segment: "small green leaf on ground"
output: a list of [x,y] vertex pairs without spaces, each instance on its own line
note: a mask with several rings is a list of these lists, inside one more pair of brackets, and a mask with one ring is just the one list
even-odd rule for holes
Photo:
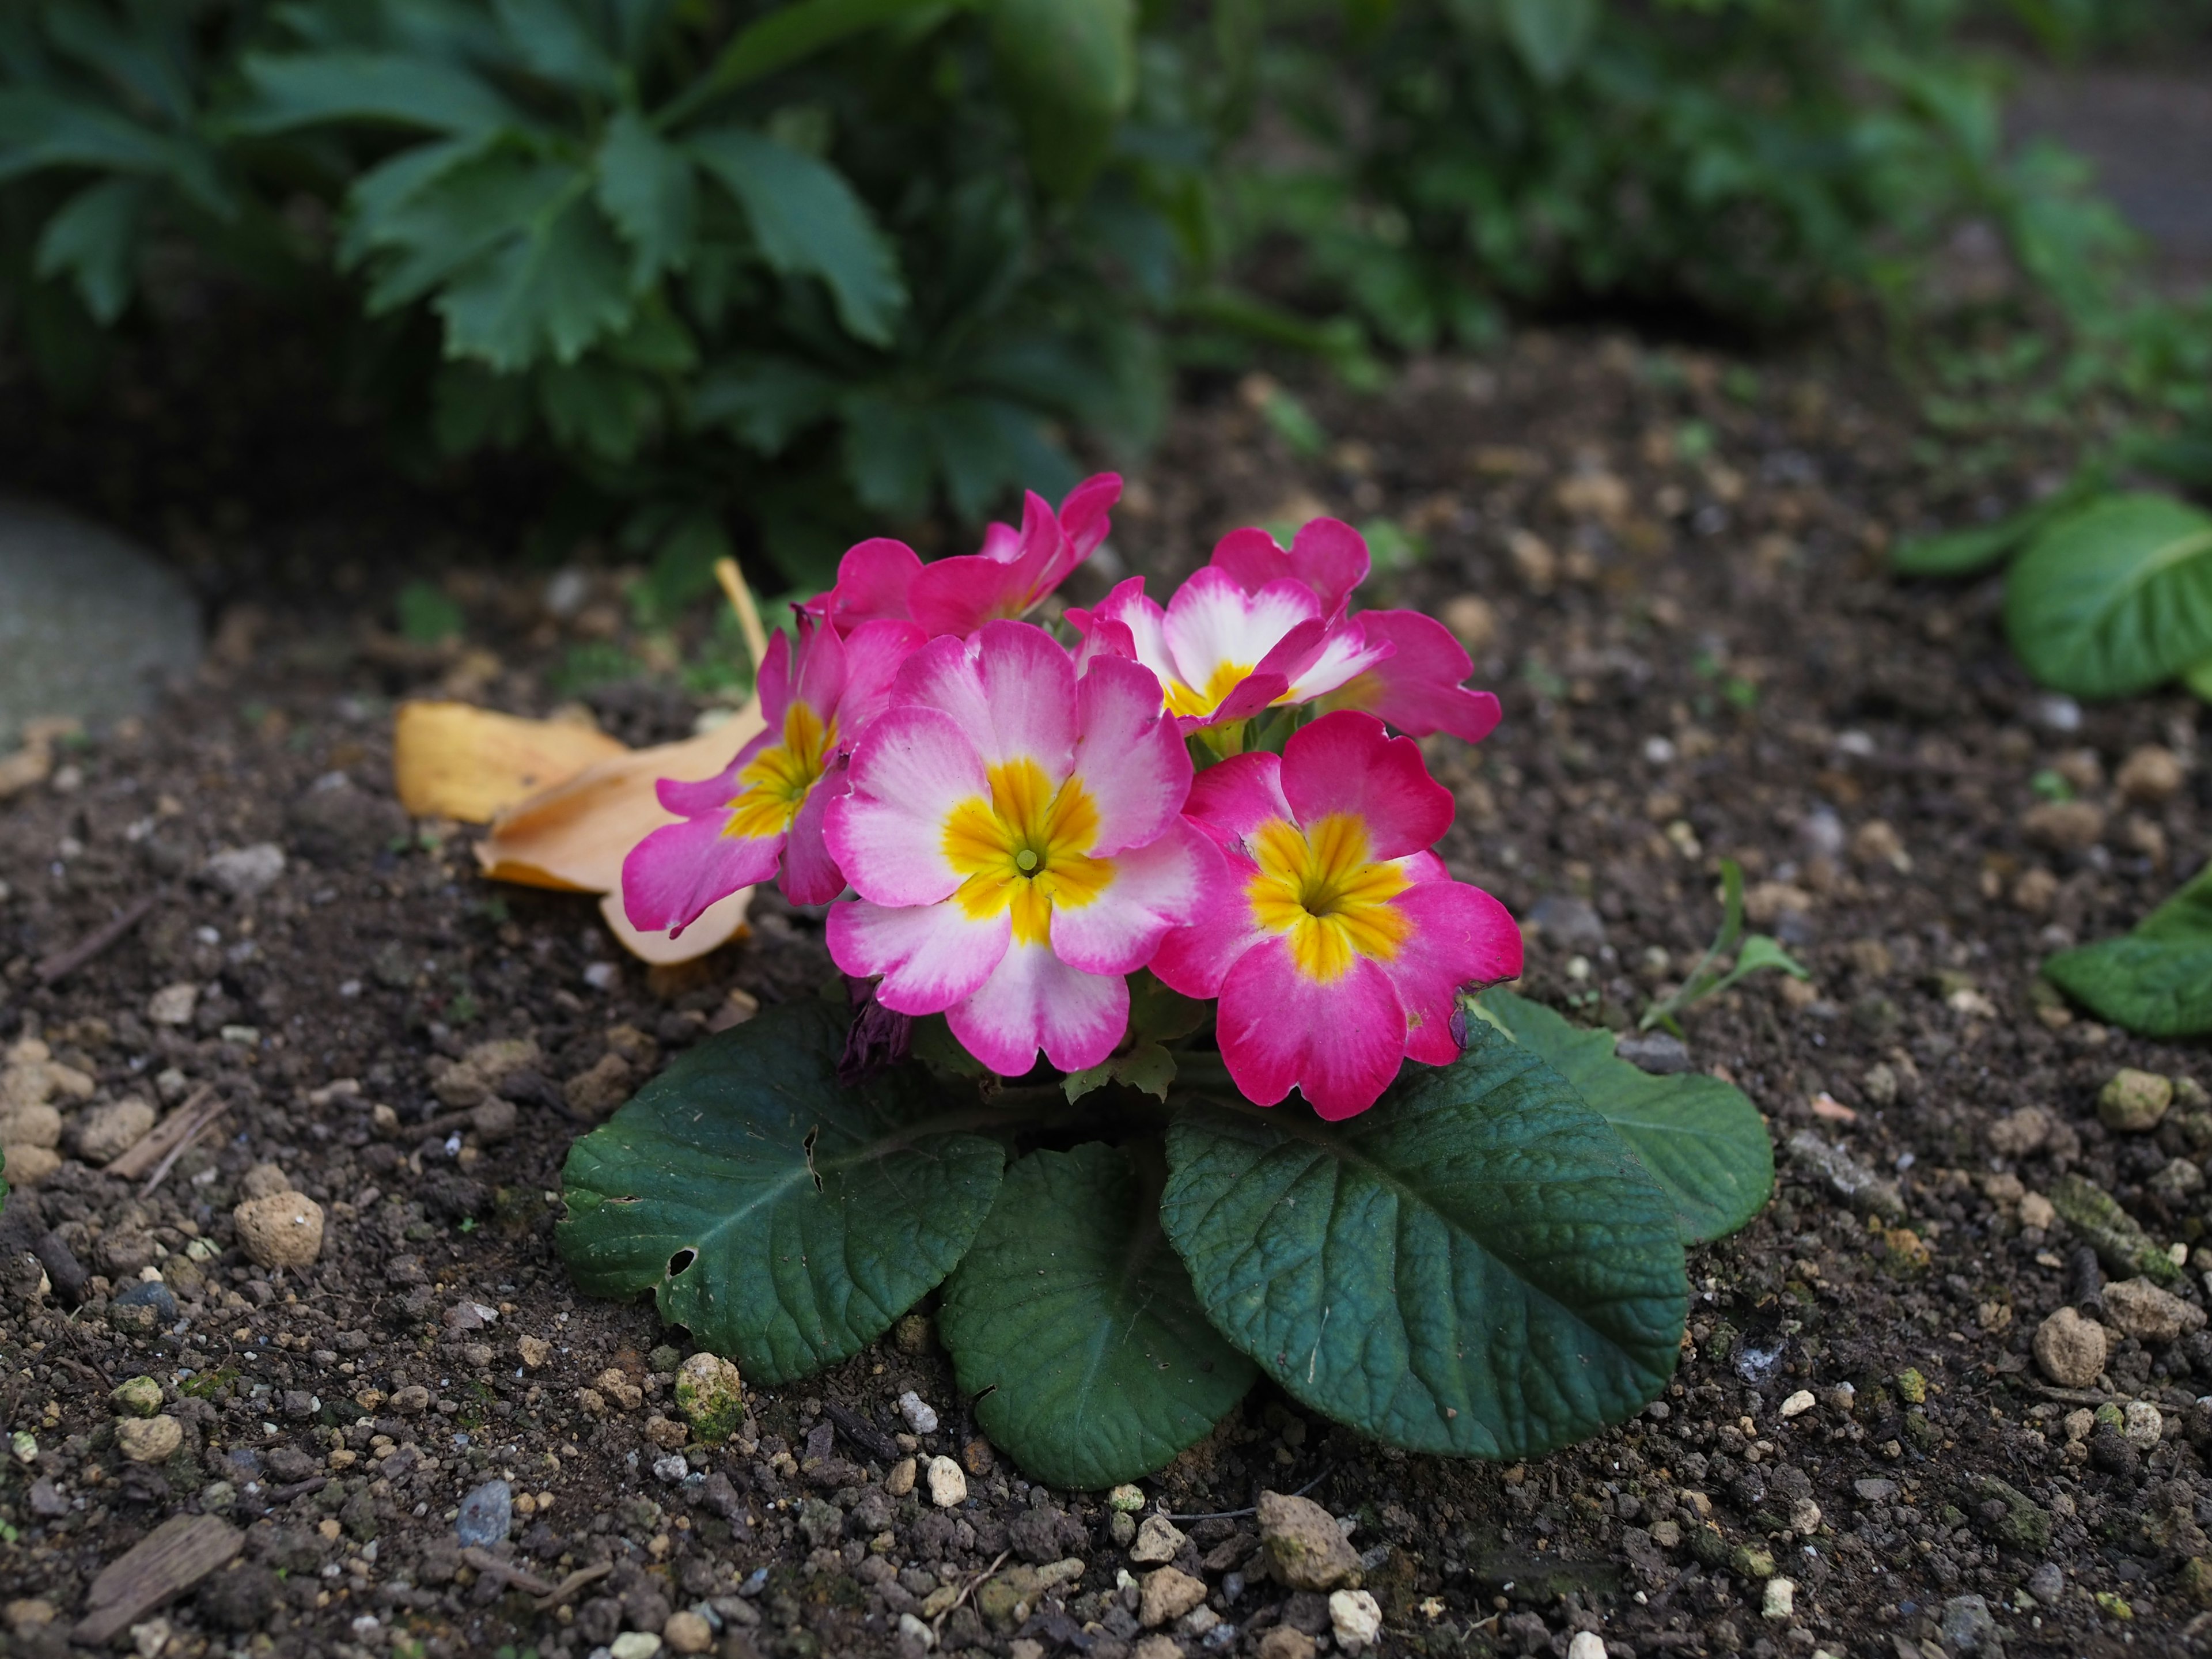
[[1775,1164],[1765,1121],[1741,1090],[1704,1074],[1651,1075],[1616,1056],[1611,1031],[1578,1028],[1550,1008],[1509,992],[1496,989],[1484,994],[1479,1008],[1565,1079],[1626,1140],[1673,1202],[1684,1244],[1700,1243],[1731,1234],[1759,1212],[1772,1191]]
[[2212,864],[2124,936],[2065,951],[2045,963],[2044,975],[2103,1018],[2143,1036],[2168,1040],[2212,1034]]
[[397,619],[400,633],[407,641],[418,645],[435,645],[462,634],[466,619],[459,606],[433,583],[416,580],[403,586],[397,598]]
[[748,1380],[771,1387],[811,1373],[858,1352],[945,1276],[969,1247],[998,1191],[1004,1155],[997,1142],[965,1132],[977,1109],[955,1107],[920,1067],[902,1067],[848,1089],[835,1075],[848,1021],[842,1012],[812,1000],[777,1007],[690,1050],[601,1127],[574,1145],[562,1172],[569,1214],[556,1238],[576,1283],[589,1294],[627,1297],[651,1289],[664,1320],[685,1326],[705,1347],[737,1358]]
[[1687,1302],[1684,1262],[1674,1205],[1613,1129],[1539,1057],[1481,1021],[1473,1021],[1466,1054],[1449,1068],[1415,1067],[1370,1112],[1331,1124],[1293,1103],[1268,1111],[1211,1103],[1192,1107],[1171,1127],[1162,1219],[1214,1325],[1302,1404],[1394,1445],[1428,1452],[1518,1459],[1582,1439],[1640,1409],[1673,1375]]
[[1093,1490],[1152,1474],[1206,1435],[1250,1387],[1255,1369],[1207,1323],[1183,1266],[1159,1230],[1155,1182],[1141,1182],[1121,1149],[1091,1142],[1066,1152],[1037,1152],[1008,1170],[999,1199],[970,1252],[948,1281],[939,1322],[963,1395],[980,1395],[975,1410],[985,1431],[1033,1478],[1056,1486]]
[[2030,546],[2008,576],[2006,611],[2008,635],[2025,666],[2042,684],[2079,696],[2106,699],[2143,692],[2212,658],[2212,517],[2168,496],[2139,494],[2112,496],[2049,526]]

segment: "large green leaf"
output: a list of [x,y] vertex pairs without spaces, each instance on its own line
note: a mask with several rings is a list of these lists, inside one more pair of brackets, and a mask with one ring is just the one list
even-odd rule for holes
[[2212,864],[2143,920],[2130,934],[2063,951],[2045,963],[2046,976],[2104,1018],[2143,1036],[2170,1040],[2212,1034]]
[[1771,1194],[1774,1179],[1773,1153],[1763,1118],[1741,1091],[1705,1074],[1652,1075],[1615,1056],[1613,1032],[1580,1028],[1540,1003],[1498,989],[1481,997],[1481,1010],[1497,1018],[1510,1036],[1542,1058],[1618,1131],[1666,1192],[1674,1207],[1684,1244],[1697,1244],[1731,1234],[1757,1213]]
[[1391,1443],[1421,1451],[1512,1458],[1566,1445],[1626,1418],[1656,1395],[1673,1371],[1687,1304],[1684,1261],[1673,1204],[1616,1133],[1543,1060],[1486,1023],[1471,1022],[1468,1053],[1449,1068],[1415,1067],[1368,1113],[1332,1124],[1290,1105],[1268,1111],[1211,1104],[1189,1110],[1170,1128],[1163,1220],[1215,1326],[1303,1404]]
[[855,1353],[945,1276],[967,1250],[999,1190],[1004,1154],[997,1143],[967,1132],[977,1109],[957,1110],[918,1066],[902,1067],[848,1089],[835,1075],[848,1019],[824,1002],[777,1006],[688,1052],[603,1127],[574,1146],[562,1173],[568,1212],[556,1239],[576,1283],[589,1294],[626,1297],[651,1289],[664,1319],[686,1326],[701,1343],[737,1358],[749,1380],[771,1387],[806,1375]]
[[70,275],[89,314],[103,325],[112,324],[128,304],[132,287],[131,261],[148,188],[145,180],[130,177],[109,178],[86,186],[49,220],[37,244],[34,270],[43,278]]
[[1133,0],[992,0],[989,36],[1001,86],[1023,128],[1032,169],[1047,191],[1071,199],[1086,188],[1106,156],[1115,125],[1133,100],[1136,87],[1136,9]]
[[596,191],[600,205],[632,247],[632,283],[642,290],[665,270],[682,270],[690,260],[696,221],[696,192],[691,162],[681,151],[665,142],[637,111],[624,108],[610,121],[596,161]]
[[37,88],[0,88],[0,182],[49,167],[76,167],[168,178],[195,201],[222,218],[234,213],[237,203],[217,173],[210,155],[199,146],[141,126],[110,111]]
[[904,16],[921,19],[945,10],[940,0],[796,0],[755,21],[732,38],[705,80],[717,92],[758,80],[857,33]]
[[939,1324],[963,1395],[975,1397],[981,1426],[1032,1478],[1056,1486],[1095,1490],[1153,1473],[1206,1436],[1250,1387],[1255,1369],[1206,1322],[1185,1269],[1158,1227],[1157,1181],[1140,1182],[1121,1149],[1091,1142],[1067,1152],[1038,1152],[1011,1167],[987,1223],[946,1285]]
[[854,337],[877,345],[887,344],[907,299],[895,254],[860,197],[835,167],[757,132],[725,127],[692,137],[691,152],[744,207],[763,258],[779,272],[819,276],[829,288],[843,325]]
[[2212,517],[2166,496],[2140,494],[2114,496],[2062,520],[2041,534],[2011,570],[2007,591],[2006,621],[2014,647],[2034,678],[2053,689],[2087,697],[2118,697],[2148,690],[2212,656]]
[[569,0],[495,0],[494,10],[509,45],[532,73],[573,92],[605,100],[618,95],[623,82],[619,69],[590,24]]
[[628,325],[634,304],[623,249],[595,205],[579,191],[569,194],[453,278],[433,303],[447,323],[447,349],[453,355],[474,356],[506,373],[521,369],[547,356],[559,363],[572,363],[595,342]]
[[2183,676],[2184,682],[2193,693],[2208,702],[2212,702],[2212,658],[2209,658],[2185,672]]
[[266,133],[331,121],[367,121],[460,135],[521,123],[520,113],[488,83],[463,67],[427,55],[359,49],[285,55],[249,54],[240,66],[256,100],[237,119],[242,131]]
[[1500,0],[1501,18],[1509,40],[1531,75],[1547,87],[1559,85],[1579,64],[1596,29],[1601,0]]
[[[455,155],[452,146],[441,143],[408,151],[364,179],[356,195],[356,218],[343,245],[349,258],[373,254],[376,262],[367,303],[373,315],[422,298],[500,246],[527,236],[532,225],[550,219],[584,194],[584,177],[571,166],[499,152],[472,160]],[[419,169],[405,165],[418,156],[423,164]]]

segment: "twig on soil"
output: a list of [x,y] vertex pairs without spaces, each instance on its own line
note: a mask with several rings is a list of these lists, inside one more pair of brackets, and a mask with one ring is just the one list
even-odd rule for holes
[[952,1602],[943,1610],[933,1621],[933,1629],[941,1633],[945,1620],[966,1601],[974,1590],[996,1573],[1012,1552],[1001,1551],[988,1567],[974,1575],[963,1584]]
[[462,1550],[463,1561],[480,1573],[500,1577],[509,1585],[540,1600],[558,1595],[556,1587],[524,1571],[501,1561],[482,1547],[471,1547]]
[[50,986],[85,965],[123,939],[152,910],[158,900],[158,893],[143,895],[118,915],[74,945],[49,956],[39,963],[34,972],[41,986]]
[[134,1179],[152,1164],[152,1174],[142,1189],[141,1197],[149,1194],[191,1144],[227,1109],[228,1102],[217,1094],[212,1085],[203,1085],[142,1139],[108,1165],[109,1172],[124,1179]]
[[572,1600],[580,1589],[612,1572],[614,1565],[610,1562],[580,1568],[572,1572],[536,1604],[539,1612],[548,1611],[562,1602]]
[[[1163,1518],[1175,1524],[1218,1519],[1238,1519],[1256,1515],[1256,1505],[1236,1510],[1188,1515],[1163,1514]],[[1327,1480],[1334,1470],[1332,1465],[1288,1496],[1303,1497]]]
[[897,1462],[902,1455],[896,1442],[888,1434],[876,1427],[859,1414],[835,1402],[824,1402],[824,1410],[840,1432],[864,1452],[887,1464]]

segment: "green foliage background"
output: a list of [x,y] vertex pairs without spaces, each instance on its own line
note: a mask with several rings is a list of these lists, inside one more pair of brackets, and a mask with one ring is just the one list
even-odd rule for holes
[[2000,24],[2033,49],[2067,53],[2148,40],[2172,19],[2050,0],[8,0],[0,4],[0,294],[10,327],[58,387],[96,384],[107,333],[159,323],[178,270],[215,271],[351,322],[348,343],[424,458],[549,447],[640,551],[702,573],[742,521],[793,586],[822,580],[836,550],[866,528],[941,514],[975,522],[1024,484],[1052,490],[1091,460],[1139,452],[1158,433],[1177,363],[1236,365],[1271,347],[1315,349],[1357,371],[1373,350],[1485,340],[1514,313],[1590,302],[1686,305],[1752,329],[1795,325],[1870,299],[1909,320],[1927,254],[1969,217],[1996,224],[2046,301],[2080,319],[2097,312],[2126,239],[2063,156],[2002,146],[1998,74],[1969,34]]

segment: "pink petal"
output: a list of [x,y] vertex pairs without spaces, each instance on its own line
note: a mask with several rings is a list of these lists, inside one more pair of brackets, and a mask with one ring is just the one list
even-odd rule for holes
[[1310,702],[1323,696],[1385,661],[1395,649],[1388,641],[1370,637],[1364,629],[1364,616],[1339,620],[1290,675],[1291,684],[1286,700],[1294,702]]
[[842,972],[861,977],[883,975],[877,999],[896,1012],[922,1014],[945,1012],[985,984],[1008,951],[1012,927],[1007,914],[972,921],[957,902],[892,908],[857,900],[832,906],[827,919],[826,939],[833,960]]
[[763,750],[783,740],[781,716],[775,723],[750,739],[722,771],[708,779],[695,781],[662,779],[656,781],[655,793],[661,805],[668,811],[689,817],[714,814],[717,819],[740,790],[739,774]]
[[1491,693],[1469,690],[1461,684],[1473,670],[1472,660],[1444,627],[1432,618],[1410,611],[1370,611],[1357,618],[1370,640],[1387,641],[1392,653],[1342,686],[1326,700],[1331,708],[1358,708],[1374,713],[1401,731],[1417,737],[1443,732],[1477,743],[1494,730],[1501,715],[1498,699]]
[[1286,553],[1266,532],[1257,529],[1239,530],[1224,538],[1212,554],[1212,566],[1224,571],[1249,592],[1256,592],[1271,582],[1288,578],[1301,581],[1313,591],[1328,616],[1340,613],[1352,592],[1369,574],[1370,558],[1364,539],[1351,526],[1331,518],[1311,520],[1297,532],[1292,550]]
[[1077,720],[1080,735],[1075,744],[1073,776],[1082,783],[1100,817],[1097,837],[1088,851],[1103,856],[1151,842],[1175,823],[1183,806],[1193,775],[1193,762],[1174,722],[1163,718],[1159,685],[1152,674],[1139,664],[1116,658],[1096,660],[1077,686]]
[[757,676],[757,690],[768,730],[780,733],[791,695],[792,664],[792,644],[790,636],[780,630],[772,635]]
[[1414,886],[1392,902],[1414,925],[1390,961],[1381,964],[1395,985],[1408,1020],[1407,1051],[1413,1058],[1431,1064],[1448,1064],[1458,1057],[1459,1048],[1449,1030],[1460,988],[1485,985],[1518,976],[1522,966],[1522,938],[1511,916],[1495,897],[1471,885],[1447,880]]
[[1109,514],[1122,493],[1123,481],[1118,473],[1096,474],[1076,485],[1063,500],[1057,518],[1072,554],[1071,567],[1085,559],[1104,540],[1109,530]]
[[923,567],[920,557],[907,544],[890,538],[871,538],[851,547],[840,561],[836,586],[807,607],[841,632],[848,632],[866,622],[878,619],[908,619],[908,589]]
[[[1083,617],[1076,625],[1085,632],[1086,639],[1109,629],[1119,629],[1111,648],[1117,653],[1133,657],[1152,671],[1164,685],[1176,681],[1176,668],[1164,635],[1165,611],[1145,594],[1143,577],[1131,577],[1118,584],[1097,607],[1087,612],[1069,611],[1070,618]],[[1079,665],[1088,666],[1079,656]]]
[[1200,890],[1193,909],[1190,925],[1177,927],[1163,937],[1148,966],[1166,985],[1186,995],[1206,1000],[1219,995],[1224,978],[1241,957],[1268,937],[1255,924],[1244,885],[1257,868],[1250,860],[1217,849],[1217,858],[1200,870]]
[[722,835],[720,816],[701,816],[655,830],[632,848],[623,860],[621,882],[624,912],[632,926],[642,932],[678,933],[715,902],[742,888],[766,881],[774,875],[785,836],[737,837]]
[[1206,691],[1223,666],[1233,665],[1248,673],[1255,669],[1299,623],[1322,620],[1318,601],[1310,590],[1291,580],[1273,583],[1249,595],[1224,572],[1207,566],[1194,573],[1176,592],[1167,608],[1163,631],[1179,680],[1197,690]]
[[831,803],[848,792],[849,784],[848,762],[838,760],[811,789],[793,820],[783,850],[780,884],[787,898],[799,905],[828,904],[841,896],[848,885],[843,872],[830,853],[824,838],[828,810]]
[[877,720],[852,757],[848,773],[851,792],[830,803],[824,836],[829,853],[861,896],[887,905],[931,904],[950,896],[963,878],[945,857],[943,842],[946,819],[957,804],[990,793],[984,763],[955,720],[935,708],[910,705],[890,709]]
[[1000,526],[992,526],[983,554],[943,559],[924,568],[910,592],[914,617],[932,635],[970,635],[988,621],[1018,618],[1055,585],[1066,566],[1052,574],[1065,541],[1058,520],[1041,497],[1030,491],[1025,499],[1024,524],[1018,540],[1010,544]]
[[896,682],[907,660],[926,643],[920,626],[908,621],[877,620],[860,623],[846,639],[847,678],[836,712],[840,745],[849,749],[889,703]]
[[1075,736],[1075,677],[1073,659],[1050,635],[1031,624],[990,622],[966,641],[945,635],[933,640],[910,660],[897,682],[894,699],[939,709],[957,722],[987,764],[996,765],[1014,758],[1033,759],[1055,781],[1064,777],[1072,763]]
[[818,713],[828,714],[836,709],[845,686],[847,655],[843,641],[835,629],[802,614],[798,620],[799,643],[796,650],[793,699],[806,702]]
[[1110,1056],[1127,1028],[1127,982],[1121,975],[1087,974],[1061,961],[1042,945],[1008,948],[984,985],[947,1012],[952,1033],[970,1053],[1000,1076],[1017,1077],[1031,1069],[1040,1047],[1054,1066],[1070,1073],[1098,1065]]
[[1371,959],[1354,956],[1349,972],[1324,986],[1307,978],[1294,966],[1287,941],[1277,938],[1247,951],[1227,974],[1218,1004],[1217,1032],[1223,1057],[1238,1089],[1258,1105],[1277,1104],[1295,1084],[1322,1117],[1346,1118],[1370,1106],[1396,1076],[1405,1052],[1406,1018],[1390,980]]
[[1282,757],[1262,751],[1233,756],[1195,775],[1184,809],[1185,815],[1210,832],[1219,844],[1231,847],[1250,842],[1263,824],[1273,820],[1295,821],[1281,785]]
[[1282,787],[1299,823],[1310,826],[1331,813],[1359,817],[1364,823],[1371,859],[1390,860],[1430,848],[1447,831],[1455,813],[1451,793],[1428,775],[1418,744],[1407,738],[1390,738],[1380,720],[1357,712],[1329,713],[1293,734],[1284,747]]
[[1092,902],[1075,908],[1055,902],[1049,932],[1053,949],[1067,963],[1093,974],[1127,974],[1147,964],[1169,930],[1195,918],[1210,871],[1221,862],[1221,854],[1197,830],[1178,821],[1152,844],[1115,855],[1113,878]]

